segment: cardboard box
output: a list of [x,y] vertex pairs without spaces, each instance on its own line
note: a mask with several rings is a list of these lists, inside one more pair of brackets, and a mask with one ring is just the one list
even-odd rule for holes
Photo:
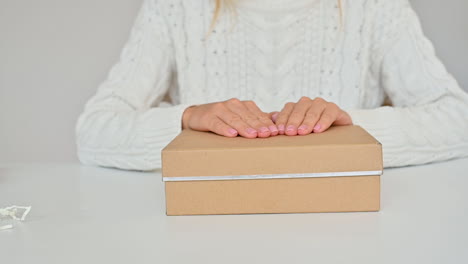
[[170,143],[162,152],[162,173],[165,186],[167,215],[243,214],[266,213],[346,212],[361,211],[378,211],[380,207],[380,179],[383,169],[381,144],[363,129],[357,126],[336,126],[323,133],[300,136],[278,136],[264,139],[228,138],[211,133],[185,130]]

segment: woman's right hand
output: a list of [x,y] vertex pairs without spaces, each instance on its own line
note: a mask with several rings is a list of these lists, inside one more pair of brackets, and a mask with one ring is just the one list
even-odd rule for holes
[[193,130],[202,131],[210,131],[223,136],[230,137],[235,137],[239,135],[246,138],[255,138],[259,137],[263,138],[278,135],[278,129],[271,119],[268,114],[263,112],[253,101],[241,101],[237,99],[231,99],[226,101],[200,105],[190,107],[185,110],[182,120],[182,125],[183,129],[189,128]]

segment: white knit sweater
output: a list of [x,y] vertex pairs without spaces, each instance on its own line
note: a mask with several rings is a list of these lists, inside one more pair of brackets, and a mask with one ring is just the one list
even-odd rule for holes
[[[181,119],[183,112],[188,106],[236,98],[255,101],[264,111],[280,110],[287,101],[296,102],[301,96],[318,97],[334,102],[350,113],[354,123],[365,128],[383,144],[384,165],[388,167],[420,164],[468,155],[468,95],[464,93],[436,56],[432,44],[423,34],[419,20],[407,0],[343,0],[343,17],[335,0],[239,0],[235,14],[228,12],[221,15],[219,23],[207,38],[215,4],[210,0],[145,0],[120,59],[94,97],[89,100],[77,124],[77,141],[79,158],[83,163],[127,169],[149,170],[161,167],[160,152],[181,130]],[[381,107],[386,95],[391,99],[394,107]]]

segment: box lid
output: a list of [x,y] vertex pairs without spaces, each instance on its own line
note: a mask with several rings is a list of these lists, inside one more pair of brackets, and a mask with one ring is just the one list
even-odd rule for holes
[[335,126],[323,133],[311,134],[304,136],[278,136],[267,138],[246,139],[241,137],[229,138],[217,135],[213,133],[185,130],[179,135],[167,146],[162,150],[162,173],[165,181],[188,180],[212,180],[262,178],[308,177],[347,176],[380,175],[383,167],[381,144],[362,128],[358,126]]

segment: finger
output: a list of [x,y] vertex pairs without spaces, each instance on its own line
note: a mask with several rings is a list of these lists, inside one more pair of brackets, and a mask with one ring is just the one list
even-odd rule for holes
[[321,116],[319,120],[315,126],[313,132],[316,133],[320,133],[328,129],[337,119],[340,110],[335,104],[331,103],[327,103],[327,105]]
[[281,111],[278,115],[276,122],[277,128],[278,126],[279,134],[281,135],[285,134],[285,127],[289,117],[294,107],[295,103],[289,102],[288,104],[287,102]]
[[257,132],[258,136],[265,137],[271,136],[270,135],[270,130],[263,124],[260,121],[255,114],[250,111],[249,110],[240,100],[236,99],[231,99],[226,102],[226,104],[227,108],[234,113],[241,117],[243,121],[253,128],[258,131]]
[[352,119],[348,113],[342,110],[341,110],[336,121],[332,124],[335,125],[341,126],[344,125],[353,125]]
[[276,124],[277,119],[279,115],[279,112],[275,112],[277,111],[269,113],[269,118]]
[[258,134],[257,130],[248,125],[240,116],[234,113],[226,108],[226,111],[220,111],[217,115],[222,121],[232,127],[237,131],[240,136],[248,138],[255,138],[259,135]]
[[298,130],[298,134],[302,135],[306,135],[312,133],[313,130],[320,118],[322,114],[326,107],[327,103],[326,101],[320,98],[319,98],[312,100],[312,103],[305,116],[303,122],[299,128]]
[[[311,106],[312,104],[312,100],[306,97],[302,97],[294,107],[288,119],[287,125],[286,128],[286,135],[291,135],[289,136],[297,135],[299,126],[303,123],[306,114],[308,110]],[[301,130],[305,130],[305,127],[301,127]]]
[[216,116],[214,116],[208,121],[209,125],[208,126],[210,131],[211,131],[219,135],[225,136],[228,137],[237,137],[238,133],[238,131],[228,125]]
[[[278,130],[276,126],[271,119],[268,114],[263,112],[253,101],[246,101],[244,103],[249,111],[256,115],[260,122],[269,129],[270,134],[266,136],[274,136],[278,135]],[[264,135],[260,135],[261,138]]]

